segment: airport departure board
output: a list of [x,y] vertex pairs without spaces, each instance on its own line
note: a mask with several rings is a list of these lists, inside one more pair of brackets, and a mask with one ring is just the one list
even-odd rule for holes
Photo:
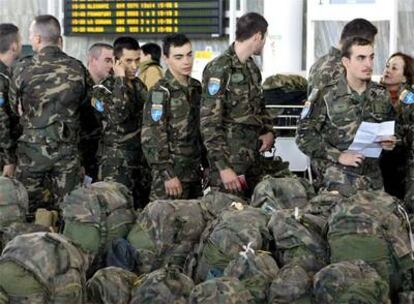
[[155,1],[140,0],[142,1],[120,0],[64,0],[64,35],[100,35],[105,34],[118,35],[127,34],[136,36],[151,37],[177,32],[186,34],[192,37],[217,37],[223,35],[223,0],[208,0],[204,1],[190,0],[165,1],[161,0]]

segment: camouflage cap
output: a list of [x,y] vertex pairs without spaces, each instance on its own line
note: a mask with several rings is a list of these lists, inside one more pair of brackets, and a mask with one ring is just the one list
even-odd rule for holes
[[263,90],[267,90],[279,88],[285,89],[286,91],[299,90],[307,90],[307,79],[299,75],[293,75],[277,74],[266,78],[266,79],[263,84]]
[[29,208],[28,194],[22,183],[15,179],[6,177],[0,177],[0,227],[4,226],[5,228],[9,224],[16,221],[19,222],[25,222],[27,213]]
[[388,295],[389,290],[388,285],[378,274],[375,270],[362,260],[354,260],[352,261],[345,261],[329,265],[324,268],[317,273],[314,278],[313,290],[316,303],[337,304],[359,303],[364,304],[381,304],[390,303]]
[[86,289],[88,300],[95,303],[112,304],[112,303],[125,304],[129,303],[132,288],[138,278],[136,274],[123,269],[115,267],[108,267],[99,270],[94,275],[86,284]]
[[196,304],[196,303],[211,304],[221,303],[234,304],[255,303],[254,299],[250,293],[245,287],[237,278],[231,277],[221,277],[208,280],[194,287],[194,288],[191,292],[189,303]]

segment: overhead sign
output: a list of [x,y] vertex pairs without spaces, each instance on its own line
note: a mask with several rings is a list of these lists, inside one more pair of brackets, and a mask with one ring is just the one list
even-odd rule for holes
[[159,35],[163,35],[177,32],[186,34],[192,37],[217,37],[223,35],[224,31],[223,22],[223,1],[216,0],[199,1],[195,0],[161,1],[163,0],[154,1],[140,0],[142,1],[120,0],[116,1],[100,0],[64,0],[64,35],[131,34],[135,36],[148,36],[153,37]]

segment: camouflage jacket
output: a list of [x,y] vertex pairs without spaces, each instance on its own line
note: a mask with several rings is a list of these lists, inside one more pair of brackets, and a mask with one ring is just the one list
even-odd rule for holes
[[344,74],[344,68],[341,61],[341,51],[335,47],[331,47],[328,54],[324,55],[315,62],[310,69],[308,79],[308,96],[311,92],[313,88],[318,89],[325,86],[326,84],[337,81],[340,75]]
[[9,89],[10,75],[8,67],[0,60],[0,167],[2,164],[10,164],[16,162],[15,151],[15,145],[18,135],[18,118],[11,110],[10,105],[8,99]]
[[21,124],[23,128],[23,133],[19,140],[27,142],[44,144],[51,141],[77,144],[79,135],[79,111],[81,103],[85,100],[88,90],[88,72],[81,62],[65,54],[56,46],[47,46],[33,56],[25,57],[16,64],[10,86],[10,102],[14,111],[19,114]]
[[[203,91],[201,105],[201,131],[211,164],[216,166],[219,171],[228,168],[232,168],[232,157],[231,145],[239,150],[257,151],[258,137],[268,132],[273,132],[271,116],[266,112],[261,83],[261,74],[253,59],[249,58],[245,63],[240,62],[232,45],[226,52],[208,64],[203,73]],[[238,130],[248,131],[252,134],[240,139]],[[253,158],[245,161],[253,163]]]
[[318,95],[315,100],[311,105],[308,115],[300,120],[297,132],[298,135],[297,140],[299,147],[303,152],[313,158],[317,158],[337,162],[339,155],[349,147],[362,121],[378,123],[395,119],[394,114],[389,95],[385,88],[373,82],[369,82],[365,91],[361,96],[351,90],[346,81],[345,76],[341,76],[337,82],[327,85],[319,91]]
[[142,124],[142,113],[144,104],[146,99],[147,91],[145,86],[139,78],[134,78],[129,85],[126,78],[116,77],[111,75],[99,84],[94,86],[92,96],[92,106],[101,114],[103,127],[102,134],[103,145],[115,147],[119,147],[123,149],[132,151],[140,149],[140,135]]
[[196,80],[190,77],[188,81],[188,86],[186,87],[180,84],[168,70],[164,78],[159,81],[150,91],[148,100],[144,108],[142,138],[142,147],[146,158],[153,170],[162,171],[166,178],[177,177],[182,181],[196,181],[200,179],[200,166],[202,162],[203,147],[200,132],[200,108],[201,84]]

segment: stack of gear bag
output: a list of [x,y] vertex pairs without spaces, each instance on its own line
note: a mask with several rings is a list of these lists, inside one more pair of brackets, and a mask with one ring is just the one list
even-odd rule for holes
[[[263,84],[263,94],[266,105],[275,105],[280,106],[275,108],[269,108],[268,111],[273,119],[273,124],[277,126],[291,126],[297,124],[297,120],[293,118],[286,120],[288,119],[282,117],[278,118],[279,115],[296,116],[300,116],[302,110],[300,106],[302,106],[307,98],[307,79],[299,75],[277,74],[266,78]],[[280,130],[280,135],[285,136],[295,136],[295,130]],[[293,105],[298,107],[288,107]]]
[[267,250],[271,237],[267,227],[268,218],[267,214],[260,209],[244,205],[240,203],[234,203],[232,206],[222,211],[221,215],[215,220],[209,223],[203,233],[197,246],[187,260],[185,268],[187,274],[193,278],[196,283],[204,281],[211,278],[223,276],[224,270],[230,261],[239,255],[239,251],[243,251],[243,246],[249,246],[254,250]]
[[52,233],[39,232],[27,234],[17,236],[7,244],[0,259],[0,288],[3,294],[7,296],[10,303],[17,303],[21,304],[25,303],[36,304],[52,303],[56,304],[73,303],[84,303],[85,299],[84,291],[86,280],[86,270],[89,262],[84,254],[66,238],[60,234]]
[[187,256],[198,242],[206,224],[200,204],[199,200],[157,200],[149,203],[139,215],[135,224],[129,233],[127,238],[130,244],[137,250],[139,257],[138,273],[147,273],[168,264],[183,266]]
[[33,232],[48,231],[49,228],[26,222],[26,216],[28,212],[29,206],[28,194],[22,183],[15,179],[4,177],[0,177],[0,252],[7,242],[14,238],[16,236],[21,234]]
[[128,236],[128,241],[137,251],[139,255],[139,260],[138,273],[147,273],[168,264],[174,264],[179,266],[183,266],[187,256],[199,242],[202,233],[208,222],[215,219],[219,215],[223,209],[228,207],[235,202],[246,205],[247,203],[236,196],[229,194],[216,191],[211,191],[199,200],[157,200],[149,203],[139,215],[135,224],[132,228]]
[[381,191],[361,191],[334,207],[328,221],[329,230],[327,235],[330,251],[331,263],[360,259],[366,262],[376,270],[390,285],[392,295],[400,291],[403,286],[409,284],[412,290],[413,284],[410,274],[414,266],[413,247],[409,221],[407,213],[399,204],[397,199]]
[[124,185],[114,182],[97,182],[88,187],[81,187],[74,190],[66,196],[62,204],[62,211],[64,223],[63,235],[70,239],[84,251],[89,254],[96,255],[101,255],[106,247],[113,239],[126,237],[135,220],[135,212],[133,208],[133,201],[131,193]]

